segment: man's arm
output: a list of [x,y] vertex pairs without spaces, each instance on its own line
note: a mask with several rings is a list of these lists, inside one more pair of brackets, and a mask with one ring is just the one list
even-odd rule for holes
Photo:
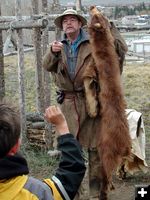
[[58,72],[57,71],[57,67],[60,54],[61,50],[63,47],[63,43],[62,43],[58,41],[54,41],[49,47],[43,59],[43,65],[42,63],[43,68],[47,70],[48,71]]
[[47,51],[43,58],[43,62],[42,65],[44,69],[50,72],[57,72],[57,67],[56,67],[58,63],[59,58],[58,55],[52,52],[51,46],[50,46]]
[[[52,178],[52,180],[55,185],[55,186],[63,198],[64,199],[73,199],[83,179],[85,172],[86,169],[82,155],[82,151],[80,145],[73,135],[69,133],[68,125],[67,124],[66,120],[59,107],[54,106],[50,106],[47,110],[46,108],[45,117],[49,123],[53,123],[55,126],[57,131],[60,135],[58,138],[58,148],[61,152],[61,158],[58,169],[56,170],[56,174]],[[50,181],[48,179],[45,181],[48,185],[52,185]]]

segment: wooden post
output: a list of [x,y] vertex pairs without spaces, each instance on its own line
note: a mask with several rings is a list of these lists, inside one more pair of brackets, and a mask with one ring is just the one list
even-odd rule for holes
[[[45,108],[49,106],[51,102],[50,99],[51,98],[50,95],[50,86],[51,88],[50,81],[50,73],[47,73],[47,71],[43,70],[44,86],[44,90],[45,104]],[[43,55],[44,57],[44,55],[49,47],[48,34],[48,28],[50,27],[46,26],[48,27],[44,29],[42,33],[42,39],[43,53],[42,51]],[[48,10],[46,9],[48,8],[47,5],[47,0],[42,0],[42,12],[46,14],[47,14]]]
[[60,28],[56,27],[55,28],[55,39],[58,41],[60,41],[61,37],[61,32]]
[[[51,103],[51,86],[50,73],[47,73],[47,71],[43,70],[44,86],[44,90],[45,104],[45,108],[47,108]],[[53,144],[52,137],[52,125],[46,121],[45,122],[45,141],[48,148],[51,148]],[[42,37],[43,49],[43,57],[44,55],[49,47],[48,34],[48,25],[43,31]],[[42,0],[42,12],[46,14],[48,13],[47,7],[48,8],[47,4],[47,0]]]
[[[37,109],[38,111],[43,113],[44,111],[44,92],[42,81],[43,83],[42,72],[43,74],[42,65],[42,59],[41,42],[41,29],[39,28],[34,28],[33,31],[33,39],[35,50],[35,61],[36,69],[35,73],[36,83],[36,97]],[[39,2],[36,0],[32,0],[32,4],[33,14],[38,14],[38,10]]]
[[[2,32],[0,29],[0,100],[2,100],[5,95],[5,85],[4,70],[4,64],[3,49],[3,43]],[[0,5],[0,17],[1,15],[1,3]]]
[[8,22],[3,22],[3,20],[0,20],[1,24],[0,22],[0,30],[7,30],[11,28],[14,30],[15,29],[24,29],[22,28],[26,29],[39,28],[45,28],[48,24],[48,20],[46,19],[39,19],[35,20],[31,19],[27,19],[24,21],[25,20],[15,21],[12,20]]
[[[21,131],[23,138],[25,144],[26,142],[26,134],[27,130],[26,123],[26,119],[25,102],[25,95],[24,78],[24,72],[25,74],[24,65],[24,57],[23,40],[23,34],[22,29],[18,29],[17,31],[17,35],[18,51],[18,69],[19,93],[19,99],[21,115]],[[21,20],[21,2],[20,0],[16,0],[16,18],[17,20]]]
[[81,12],[81,0],[76,0],[76,10],[80,12]]

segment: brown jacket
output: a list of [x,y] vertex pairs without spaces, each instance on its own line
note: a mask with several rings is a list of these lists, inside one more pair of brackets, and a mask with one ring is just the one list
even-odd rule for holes
[[[43,66],[47,71],[51,72],[53,77],[54,81],[59,89],[65,91],[65,98],[62,104],[61,103],[61,108],[65,115],[66,119],[68,123],[70,132],[74,134],[79,140],[80,144],[81,144],[85,147],[91,148],[96,147],[96,136],[97,130],[99,130],[98,126],[99,126],[100,117],[91,118],[87,113],[86,111],[85,100],[83,84],[83,73],[88,65],[89,63],[93,62],[93,59],[91,55],[91,50],[90,46],[89,41],[84,41],[79,47],[75,76],[73,81],[70,79],[69,74],[67,70],[67,59],[63,48],[61,52],[59,55],[52,53],[51,48],[49,49],[48,50],[44,57],[43,62]],[[76,91],[81,91],[82,89],[82,92],[78,92]]]

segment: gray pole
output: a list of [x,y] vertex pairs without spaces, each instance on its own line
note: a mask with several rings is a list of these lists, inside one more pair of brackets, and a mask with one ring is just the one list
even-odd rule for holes
[[[43,113],[44,111],[44,94],[43,83],[42,72],[43,74],[42,65],[42,58],[41,41],[41,29],[39,28],[34,28],[33,31],[33,37],[35,52],[35,66],[36,68],[35,72],[36,86],[36,97],[37,109],[38,111]],[[32,0],[32,4],[33,14],[38,14],[38,8],[39,4],[38,0]]]
[[[50,73],[46,72],[48,71],[43,70],[44,87],[45,106],[46,109],[51,103],[51,86]],[[48,148],[51,148],[53,144],[52,139],[52,125],[45,120],[45,141]],[[48,25],[43,31],[42,37],[43,47],[43,56],[46,52],[47,50],[47,46],[49,49],[48,32]],[[42,12],[46,14],[48,13],[48,9],[47,0],[42,0]]]
[[[5,95],[5,85],[4,70],[4,64],[3,49],[3,43],[2,32],[0,29],[0,100],[2,100]],[[0,5],[0,17],[1,15],[1,3]]]
[[[45,105],[44,103],[45,107],[45,108],[49,106],[51,104],[50,97],[51,99],[51,95],[49,94],[51,94],[50,90],[51,92],[50,87],[51,89],[50,82],[50,73],[46,72],[48,71],[43,70],[44,87],[44,89]],[[43,56],[44,56],[47,50],[47,46],[49,48],[48,32],[48,27],[49,29],[48,25],[44,30],[43,28],[42,38],[43,50],[42,54],[43,52]],[[42,0],[42,12],[46,14],[45,15],[48,13],[48,9],[47,0]]]
[[76,9],[77,11],[81,11],[81,0],[76,0]]
[[[25,102],[25,95],[24,78],[25,71],[24,68],[24,57],[23,40],[23,34],[22,29],[18,29],[17,31],[17,35],[18,51],[18,72],[19,90],[19,99],[21,115],[21,132],[24,140],[26,141],[26,134],[27,130],[26,123],[26,119]],[[21,2],[20,0],[16,0],[16,18],[17,20],[21,20]]]

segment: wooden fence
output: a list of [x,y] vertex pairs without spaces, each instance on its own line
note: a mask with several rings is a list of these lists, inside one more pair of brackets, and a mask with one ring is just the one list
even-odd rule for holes
[[[23,30],[27,29],[32,30],[33,38],[33,46],[35,58],[35,66],[36,98],[36,108],[38,113],[43,113],[46,107],[50,105],[51,94],[50,87],[50,78],[49,74],[44,71],[42,67],[42,59],[47,49],[49,43],[48,30],[52,30],[55,31],[55,27],[51,26],[51,22],[57,15],[47,15],[47,0],[42,0],[42,16],[38,10],[38,0],[32,0],[32,16],[21,16],[21,0],[15,0],[15,10],[16,16],[1,16],[0,19],[0,100],[5,96],[5,90],[4,67],[4,57],[3,52],[8,46],[10,41],[13,41],[12,35],[15,34],[17,41],[13,43],[15,43],[18,54],[18,71],[19,91],[18,89],[19,95],[19,99],[21,122],[21,130],[24,142],[26,142],[27,125],[26,116],[26,109],[25,94],[26,94],[24,81],[25,79],[25,70],[24,57]],[[3,46],[3,31],[7,30],[11,31],[7,40]],[[45,122],[46,126],[45,127],[45,133],[51,133],[51,126]],[[56,37],[60,36],[60,30],[56,29]],[[49,141],[49,145],[53,142]],[[43,34],[41,36],[41,30]]]

